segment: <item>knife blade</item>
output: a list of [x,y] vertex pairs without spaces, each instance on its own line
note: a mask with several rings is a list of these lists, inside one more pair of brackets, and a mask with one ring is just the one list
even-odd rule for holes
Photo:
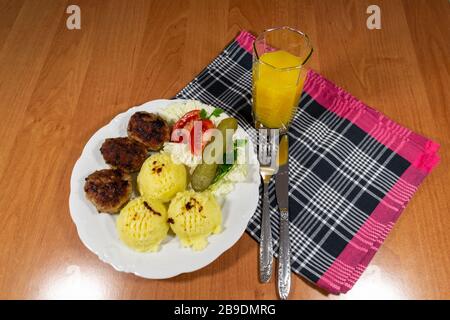
[[275,178],[275,186],[278,205],[280,212],[280,229],[278,275],[277,284],[278,282],[278,291],[280,299],[287,299],[290,291],[291,275],[290,252],[289,220],[289,170],[288,147],[288,135],[285,134],[280,137],[280,141],[278,153],[278,160],[279,168]]
[[288,146],[288,138],[287,134],[283,134],[280,138],[278,153],[278,162],[279,168],[277,173],[275,177],[276,181],[276,193],[278,205],[280,209],[284,209],[288,210],[289,172]]

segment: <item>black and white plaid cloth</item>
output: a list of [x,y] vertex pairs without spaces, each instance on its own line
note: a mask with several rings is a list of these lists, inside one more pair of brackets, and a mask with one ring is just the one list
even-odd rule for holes
[[[366,106],[314,72],[310,70],[298,111],[289,130],[290,178],[290,221],[292,260],[292,270],[332,293],[346,292],[352,287],[379,247],[422,180],[437,162],[437,144],[402,127]],[[248,48],[254,36],[243,32],[191,82],[178,94],[175,98],[194,99],[224,109],[229,115],[238,119],[240,125],[255,139],[256,133],[252,126],[251,106],[252,102],[251,85],[252,56]],[[273,178],[269,188],[275,256],[278,251],[279,227],[279,216]],[[258,242],[260,237],[261,207],[259,206],[246,229]],[[429,167],[416,162],[427,156]]]

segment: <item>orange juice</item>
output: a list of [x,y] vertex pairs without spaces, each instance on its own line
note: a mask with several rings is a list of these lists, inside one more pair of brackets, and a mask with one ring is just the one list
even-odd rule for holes
[[306,77],[306,73],[304,69],[300,67],[302,63],[300,58],[285,51],[280,50],[264,53],[258,60],[254,62],[253,69],[253,111],[256,123],[268,128],[286,128],[291,120],[296,110],[303,87],[304,81]]

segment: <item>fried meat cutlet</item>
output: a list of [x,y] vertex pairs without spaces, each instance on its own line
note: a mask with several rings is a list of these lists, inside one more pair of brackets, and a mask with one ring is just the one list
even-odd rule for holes
[[132,190],[131,177],[129,174],[117,169],[104,169],[93,172],[85,180],[84,190],[87,198],[92,202],[99,212],[113,213],[117,213],[123,205],[127,203],[130,199]]
[[102,155],[106,163],[115,168],[120,169],[128,173],[131,173],[139,171],[143,163],[147,157],[147,150],[144,145],[127,137],[120,137],[116,138],[109,138],[105,140],[100,149]]
[[165,142],[170,140],[170,128],[166,121],[159,116],[155,114],[146,112],[136,112],[130,119],[128,125],[128,136],[133,139],[145,145],[149,150],[154,151],[160,150]]

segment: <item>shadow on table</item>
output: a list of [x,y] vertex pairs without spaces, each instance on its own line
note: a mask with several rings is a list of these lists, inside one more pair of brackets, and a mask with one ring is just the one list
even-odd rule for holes
[[[258,245],[249,235],[243,235],[236,245],[224,253],[216,260],[209,265],[197,271],[180,275],[171,279],[163,280],[173,284],[190,282],[203,278],[213,278],[219,281],[224,278],[229,274],[234,274],[242,272],[249,272],[248,277],[252,279],[248,282],[242,284],[244,288],[248,284],[259,283],[258,276],[259,273],[257,260],[258,258]],[[329,293],[323,289],[318,287],[309,281],[294,273],[292,275],[293,280],[291,289],[293,294],[296,290],[296,286],[299,286],[300,282],[294,279],[298,278],[310,288],[317,292],[325,298],[330,297]],[[276,272],[278,259],[274,259],[274,272],[270,283],[266,285],[273,287],[274,292],[277,292]],[[238,265],[250,261],[256,261],[251,265],[255,267],[250,270],[244,266]],[[221,277],[223,274],[225,277]]]
[[[243,262],[251,260],[253,255],[257,252],[254,241],[244,234],[236,244],[226,251],[210,264],[196,271],[179,275],[174,278],[163,280],[172,283],[189,282],[194,281],[200,278],[220,277],[220,275],[232,272],[232,268],[238,273],[243,271],[243,266],[238,265]],[[248,237],[248,240],[243,238]]]

